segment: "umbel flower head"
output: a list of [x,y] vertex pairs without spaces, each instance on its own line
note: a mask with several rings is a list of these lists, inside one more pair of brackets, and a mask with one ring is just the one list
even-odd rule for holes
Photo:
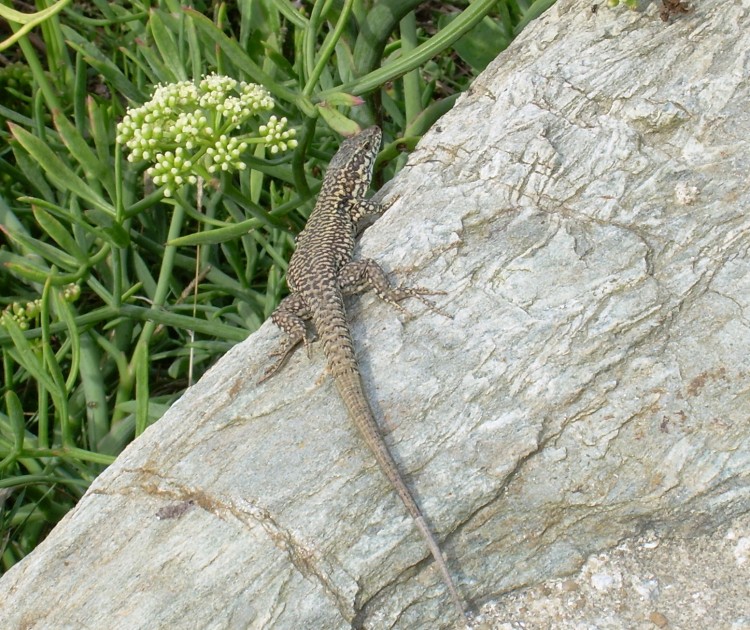
[[213,173],[245,169],[246,164],[239,159],[249,145],[263,143],[272,154],[296,148],[295,129],[286,129],[287,119],[272,116],[263,124],[257,126],[255,132],[249,130],[252,118],[258,124],[260,116],[274,107],[274,102],[265,88],[256,84],[237,81],[229,77],[213,74],[204,77],[198,84],[188,81],[157,86],[150,101],[140,107],[129,109],[117,128],[117,141],[129,149],[128,161],[148,160],[154,164],[146,171],[156,184],[165,186],[164,195],[169,196],[182,185],[196,183],[198,177],[209,178]]
[[[16,301],[10,304],[0,313],[0,327],[7,327],[6,318],[14,321],[21,330],[28,330],[31,323],[39,317],[42,309],[42,300],[38,298],[34,300],[25,302]],[[81,290],[79,285],[73,283],[62,288],[61,295],[65,301],[71,303],[76,301],[80,296]]]

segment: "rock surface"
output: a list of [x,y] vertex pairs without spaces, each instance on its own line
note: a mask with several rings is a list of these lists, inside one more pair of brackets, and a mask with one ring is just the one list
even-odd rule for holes
[[[398,314],[369,295],[353,301],[351,311],[367,390],[390,445],[440,540],[461,592],[484,612],[487,627],[520,627],[522,602],[551,601],[532,610],[533,627],[638,628],[616,609],[618,564],[599,572],[600,563],[631,559],[625,540],[672,539],[686,551],[673,568],[698,577],[712,570],[698,554],[690,565],[692,537],[725,536],[750,512],[750,306],[750,1],[696,1],[691,12],[664,23],[654,2],[643,13],[592,7],[591,0],[561,0],[495,61],[419,146],[385,197],[391,208],[362,238],[361,255],[376,258],[399,280],[449,291],[437,301],[454,316],[449,321],[412,303],[418,316],[402,325]],[[258,388],[256,382],[281,335],[269,324],[228,354],[108,469],[40,547],[1,579],[0,617],[7,628],[446,628],[454,625],[450,601],[421,539],[354,429],[323,370],[323,355],[298,353],[281,375]],[[584,577],[602,597],[588,617],[566,617],[550,593]],[[738,580],[727,603],[729,628],[747,622],[748,561],[738,562],[721,575]],[[652,607],[647,582],[641,622],[651,628],[677,618],[669,606]],[[689,620],[673,627],[706,628]],[[602,606],[612,621],[599,624]]]
[[508,594],[484,607],[485,628],[501,630],[655,630],[660,628],[685,629],[750,630],[750,514],[746,514],[710,533],[683,530],[664,536],[650,530],[635,538],[628,539],[613,549],[591,555],[579,571],[569,576],[549,580]]

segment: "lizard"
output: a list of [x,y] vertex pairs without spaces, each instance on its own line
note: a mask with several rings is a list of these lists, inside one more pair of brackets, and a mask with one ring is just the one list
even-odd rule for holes
[[317,202],[302,232],[298,235],[286,276],[290,294],[282,300],[270,318],[287,336],[286,342],[270,356],[278,360],[265,371],[259,383],[274,375],[301,344],[310,352],[312,338],[307,335],[306,321],[311,320],[323,347],[329,373],[351,417],[391,485],[414,520],[434,559],[461,619],[466,620],[465,606],[457,590],[437,541],[407,485],[380,432],[364,390],[344,303],[343,296],[372,289],[378,297],[407,314],[399,302],[407,298],[417,298],[434,311],[443,314],[435,304],[422,296],[443,293],[419,287],[392,287],[381,267],[372,259],[352,260],[359,220],[379,212],[379,205],[367,198],[375,161],[382,142],[380,127],[372,126],[343,141],[331,160],[323,180]]

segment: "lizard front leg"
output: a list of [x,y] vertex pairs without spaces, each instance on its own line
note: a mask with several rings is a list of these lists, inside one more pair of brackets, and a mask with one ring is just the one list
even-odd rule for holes
[[376,217],[382,214],[386,208],[375,202],[367,198],[353,201],[349,210],[352,222],[355,226],[361,221],[367,218]]
[[379,298],[395,307],[405,314],[411,316],[410,312],[398,302],[408,298],[416,298],[426,305],[431,310],[446,317],[451,317],[423,295],[442,295],[446,292],[432,290],[422,287],[392,287],[389,282],[383,269],[373,259],[362,259],[347,263],[340,269],[338,279],[340,288],[343,294],[348,295],[359,293],[372,289]]
[[272,365],[268,367],[258,382],[260,384],[278,372],[296,350],[301,343],[306,347],[309,355],[311,346],[314,336],[308,336],[307,329],[305,322],[311,318],[311,313],[307,305],[299,294],[292,293],[281,301],[271,316],[272,321],[286,334],[287,338],[283,345],[268,356],[277,359]]

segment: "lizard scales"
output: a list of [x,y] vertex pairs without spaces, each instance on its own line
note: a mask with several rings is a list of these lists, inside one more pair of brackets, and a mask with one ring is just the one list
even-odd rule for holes
[[349,414],[358,428],[385,475],[413,518],[438,566],[453,601],[463,618],[464,607],[437,542],[404,480],[380,433],[363,388],[343,299],[344,295],[372,288],[379,297],[403,310],[398,302],[408,297],[418,298],[434,310],[440,311],[422,295],[435,293],[422,288],[394,288],[390,286],[382,269],[372,260],[352,260],[358,221],[368,215],[377,213],[378,206],[366,198],[376,157],[381,144],[381,129],[373,126],[344,141],[329,164],[316,205],[304,229],[298,236],[296,249],[291,259],[287,273],[287,283],[292,293],[283,300],[272,315],[272,319],[288,336],[286,344],[273,354],[280,359],[266,371],[261,381],[274,374],[301,343],[310,349],[304,321],[311,320],[321,340],[329,371]]

